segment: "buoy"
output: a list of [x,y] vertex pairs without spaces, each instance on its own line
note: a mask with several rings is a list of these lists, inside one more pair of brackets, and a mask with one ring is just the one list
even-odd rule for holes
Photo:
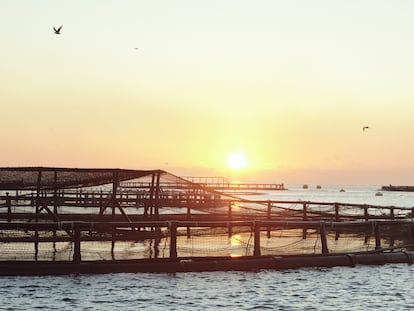
[[345,189],[340,189],[340,192],[345,192]]
[[383,196],[383,193],[382,192],[378,192],[374,195],[379,196]]

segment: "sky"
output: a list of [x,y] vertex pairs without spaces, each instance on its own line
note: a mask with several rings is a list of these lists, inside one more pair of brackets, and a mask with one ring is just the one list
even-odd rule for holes
[[[414,147],[411,136],[414,131],[414,90],[411,79],[414,75],[414,2],[406,0],[385,1],[357,0],[288,0],[208,0],[81,0],[61,1],[0,0],[0,74],[0,131],[1,143],[0,166],[102,167],[141,169],[163,169],[181,176],[223,176],[239,181],[332,184],[414,184]],[[229,168],[228,159],[235,152],[245,157],[246,167]],[[53,33],[53,27],[63,26],[60,36]]]

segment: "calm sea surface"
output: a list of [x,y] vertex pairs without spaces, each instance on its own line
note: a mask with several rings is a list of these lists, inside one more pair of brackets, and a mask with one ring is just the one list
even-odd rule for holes
[[[304,269],[281,271],[181,273],[173,274],[119,274],[34,277],[0,277],[1,281],[0,310],[196,310],[412,310],[414,306],[414,265],[397,264],[380,266],[337,267],[329,269]],[[373,204],[377,205],[410,207],[414,206],[414,193],[390,192],[383,192],[383,196],[376,196],[379,186],[366,187],[348,186],[333,186],[320,189],[304,189],[292,186],[288,190],[265,195],[255,196],[255,199],[292,200],[300,200]],[[342,188],[346,192],[338,192]]]

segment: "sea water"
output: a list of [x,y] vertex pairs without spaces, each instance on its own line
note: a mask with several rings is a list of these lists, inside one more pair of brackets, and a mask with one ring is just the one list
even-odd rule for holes
[[[367,266],[323,268],[310,268],[284,271],[266,270],[255,272],[210,272],[196,273],[150,274],[145,273],[27,277],[0,277],[1,281],[0,310],[197,310],[412,310],[414,305],[414,265],[400,264],[389,264],[381,266]],[[289,190],[257,195],[257,199],[315,201],[326,202],[357,203],[388,206],[409,207],[414,206],[414,193],[406,192],[381,192],[382,196],[377,195],[379,186],[362,187],[354,186],[328,186],[321,189],[311,188],[303,189],[299,186],[290,186]]]

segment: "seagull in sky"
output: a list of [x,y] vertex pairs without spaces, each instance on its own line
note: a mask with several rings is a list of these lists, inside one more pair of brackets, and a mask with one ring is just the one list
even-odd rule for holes
[[370,127],[368,126],[364,126],[363,128],[363,132],[364,131],[368,129],[370,129]]
[[58,35],[61,34],[60,32],[63,25],[62,25],[58,28],[53,27],[54,33]]

